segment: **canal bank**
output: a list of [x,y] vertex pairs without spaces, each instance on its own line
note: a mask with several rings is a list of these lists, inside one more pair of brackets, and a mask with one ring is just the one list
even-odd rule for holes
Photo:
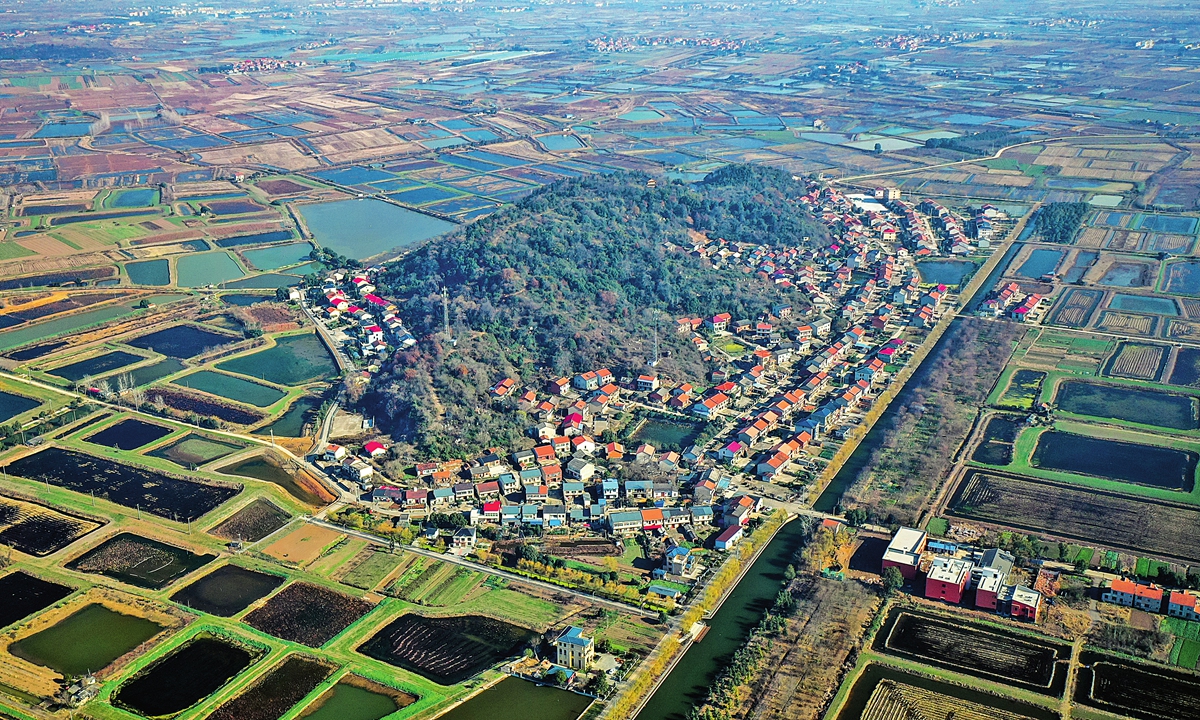
[[869,459],[873,450],[881,441],[875,429],[884,415],[894,411],[895,401],[916,374],[921,370],[925,360],[939,347],[952,323],[963,313],[973,311],[977,299],[986,296],[986,289],[993,286],[1019,247],[1017,238],[1023,237],[1030,220],[1041,206],[1038,202],[1016,224],[974,275],[956,300],[956,306],[946,312],[908,362],[896,375],[877,399],[861,425],[857,427],[839,449],[818,480],[817,487],[810,496],[813,509],[819,512],[835,513],[842,497]]
[[772,605],[784,579],[785,569],[801,546],[807,531],[807,522],[790,522],[783,525],[744,572],[734,587],[721,602],[707,623],[709,629],[700,642],[692,642],[681,654],[637,715],[642,720],[683,720],[692,706],[706,698],[712,682],[737,650],[742,647],[766,610]]

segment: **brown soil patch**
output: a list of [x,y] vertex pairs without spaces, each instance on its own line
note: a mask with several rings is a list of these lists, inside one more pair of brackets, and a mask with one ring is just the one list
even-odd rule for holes
[[305,565],[317,559],[328,546],[342,537],[341,533],[320,526],[306,524],[281,538],[265,548],[264,552],[270,556],[288,563]]

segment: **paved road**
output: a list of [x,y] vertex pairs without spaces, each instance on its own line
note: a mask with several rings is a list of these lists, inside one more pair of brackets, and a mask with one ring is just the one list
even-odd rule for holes
[[[510,581],[534,586],[553,592],[572,595],[593,603],[615,610],[643,615],[647,614],[644,609],[625,603],[600,597],[587,593],[536,580],[468,560],[453,554],[443,554],[408,545],[397,545],[407,552],[410,552],[437,560],[454,564],[480,572],[504,578]],[[390,547],[391,543],[387,539],[364,532],[343,527],[312,516],[307,521],[314,524],[359,538],[381,546]]]

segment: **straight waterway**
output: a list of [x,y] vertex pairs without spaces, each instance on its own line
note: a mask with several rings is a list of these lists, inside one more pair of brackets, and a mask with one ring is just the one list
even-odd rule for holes
[[692,706],[706,699],[711,684],[733,655],[746,641],[750,633],[773,602],[781,587],[785,569],[801,546],[805,532],[805,523],[794,521],[784,525],[761,553],[707,624],[710,628],[701,641],[690,646],[638,715],[639,720],[683,720]]

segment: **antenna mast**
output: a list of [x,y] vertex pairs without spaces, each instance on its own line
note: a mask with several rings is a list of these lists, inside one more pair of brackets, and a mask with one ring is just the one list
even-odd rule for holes
[[451,333],[449,321],[448,293],[447,289],[443,284],[442,291],[443,317],[444,331],[447,341],[451,339]]

